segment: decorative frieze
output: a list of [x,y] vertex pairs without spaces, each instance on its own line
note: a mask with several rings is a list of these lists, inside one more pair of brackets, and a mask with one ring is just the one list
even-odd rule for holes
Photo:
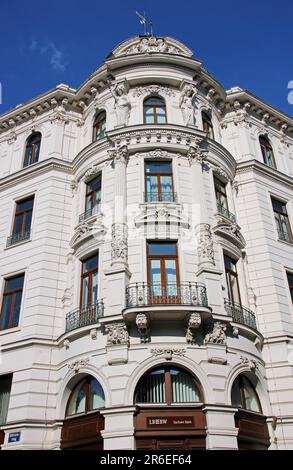
[[226,345],[227,343],[226,333],[225,333],[227,328],[225,324],[218,321],[214,323],[212,331],[206,334],[204,341],[205,344],[211,343],[214,344]]
[[243,365],[247,368],[252,371],[258,368],[258,363],[257,361],[253,359],[249,359],[249,358],[244,356],[240,356],[240,360]]
[[150,352],[154,357],[163,356],[167,360],[172,360],[173,356],[185,357],[186,351],[185,349],[175,348],[152,348]]
[[175,96],[175,91],[171,87],[160,85],[145,85],[147,86],[142,86],[134,88],[133,93],[133,97],[139,97],[143,95],[165,95],[171,97]]
[[107,346],[124,345],[129,346],[129,335],[127,329],[127,328],[124,322],[117,322],[113,323],[110,323],[105,326],[105,330],[107,334]]
[[112,224],[111,256],[111,264],[113,265],[118,263],[127,264],[128,258],[128,249],[127,236],[128,230],[126,224],[118,223]]
[[209,224],[200,224],[197,229],[198,233],[198,254],[199,264],[208,263],[215,264],[214,255],[214,248],[212,236],[211,228]]
[[78,373],[80,369],[87,366],[90,360],[89,358],[85,358],[83,359],[77,360],[71,363],[68,363],[68,367],[70,370],[74,370],[75,373]]

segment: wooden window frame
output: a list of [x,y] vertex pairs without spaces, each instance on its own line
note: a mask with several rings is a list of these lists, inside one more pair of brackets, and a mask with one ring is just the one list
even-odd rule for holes
[[[23,168],[25,168],[33,164],[38,162],[42,137],[41,133],[37,133],[30,136],[27,141],[25,151],[25,156],[24,161]],[[28,162],[29,154],[29,149],[32,148],[32,154],[30,162]],[[36,160],[36,156],[37,152],[36,151],[39,146],[38,157]],[[35,142],[33,140],[37,138],[38,138]]]
[[86,183],[86,187],[85,204],[85,211],[90,210],[90,209],[87,209],[87,203],[89,196],[94,195],[94,204],[92,208],[91,209],[92,210],[97,207],[96,199],[97,191],[96,189],[92,190],[89,190],[90,186],[90,185],[94,180],[99,179],[100,181],[100,191],[102,191],[102,176],[100,172],[98,175],[97,175],[92,179]]
[[[225,266],[226,282],[228,277],[228,279],[229,284],[227,286],[229,299],[230,301],[233,305],[237,304],[241,307],[242,306],[240,290],[238,278],[237,263],[237,261],[236,261],[228,255],[224,254],[224,264]],[[235,278],[236,282],[237,290],[239,298],[239,303],[235,302],[231,281],[231,276]],[[232,261],[235,267],[235,272],[231,270],[226,267],[225,258],[227,258],[231,261]],[[230,298],[229,293],[231,294],[232,298]]]
[[[23,283],[24,285],[24,274],[19,274],[12,277],[6,278],[5,281],[3,294],[1,310],[0,315],[0,326],[2,323],[4,312],[3,310],[6,297],[11,296],[12,298],[11,305],[9,313],[9,316],[8,327],[4,329],[0,329],[0,331],[4,331],[8,329],[14,328],[13,323],[14,310],[15,304],[16,294],[20,292],[21,292],[21,301],[22,303],[23,286],[22,284],[22,287],[7,291],[8,282],[14,279],[22,277],[23,279]],[[17,322],[19,325],[19,318],[18,316],[18,322]]]
[[[102,135],[103,129],[103,125],[106,124],[107,118],[107,116],[106,111],[99,111],[94,121],[93,128],[93,142],[95,142],[104,138],[106,137]],[[97,136],[98,134],[98,138]]]
[[[80,302],[80,307],[82,310],[83,306],[83,291],[84,281],[86,277],[89,277],[88,295],[88,299],[87,306],[88,308],[93,305],[92,300],[92,284],[93,274],[98,273],[99,276],[99,254],[97,253],[91,256],[90,256],[82,261],[81,277],[81,281]],[[89,259],[93,258],[97,256],[97,267],[91,270],[84,273],[84,267],[86,263]]]
[[[174,242],[167,240],[169,241],[147,241],[147,263],[148,285],[151,290],[151,260],[153,259],[160,260],[161,280],[162,280],[161,284],[163,289],[167,292],[166,275],[165,260],[175,260],[176,270],[176,280],[177,290],[179,290],[180,284],[179,262],[178,257],[178,242]],[[176,255],[160,255],[162,254],[154,255],[149,255],[149,246],[153,244],[176,244]],[[163,264],[163,269],[161,268]],[[154,298],[155,300],[155,295]]]
[[[34,203],[34,196],[30,196],[30,197],[20,200],[16,202],[16,208],[14,217],[14,221],[12,235],[24,234],[26,230],[24,230],[28,214],[30,213],[32,214],[33,213]],[[32,200],[32,206],[33,207],[22,210],[18,210],[18,206],[24,202],[29,201],[27,200]],[[22,220],[21,231],[19,232],[16,231],[17,219],[18,216],[22,216]],[[30,226],[29,231],[31,228],[31,224],[30,222]]]
[[[144,124],[148,124],[151,125],[156,124],[158,125],[167,124],[167,109],[165,99],[159,96],[152,95],[145,98],[143,104],[143,106]],[[165,113],[165,122],[163,123],[158,123],[157,118],[157,108],[161,108],[164,109]],[[150,123],[147,123],[146,116],[146,108],[150,108],[151,106],[153,109],[154,122]],[[147,100],[151,99],[155,98],[162,101],[162,105],[154,104],[149,104],[151,105],[146,104]]]
[[[72,390],[68,399],[66,407],[65,417],[68,418],[73,418],[77,416],[81,416],[90,413],[94,412],[98,412],[101,408],[95,410],[91,410],[90,407],[91,384],[91,380],[96,380],[99,384],[102,390],[103,390],[101,385],[95,378],[91,376],[86,376],[88,377],[84,377],[79,381],[77,383]],[[78,413],[70,415],[68,414],[68,410],[69,406],[72,396],[76,389],[84,380],[85,382],[85,411]]]
[[[221,195],[224,196],[226,204],[226,205],[225,209],[229,210],[228,201],[226,190],[226,188],[227,184],[221,181],[221,180],[214,176],[214,183],[216,198],[217,205],[221,206],[222,208],[221,199]],[[222,189],[223,187],[223,190],[219,190],[216,185],[218,184],[221,188]]]
[[[158,190],[157,195],[158,193],[158,201],[153,201],[156,202],[164,202],[159,200],[162,193],[161,188],[161,177],[163,176],[167,176],[171,177],[172,189],[171,193],[174,200],[174,187],[173,168],[172,161],[163,161],[145,160],[145,192],[146,196],[148,194],[147,189],[147,176],[149,176],[153,177],[153,176],[157,177]],[[147,173],[147,165],[154,163],[166,163],[170,164],[171,169],[171,173],[159,173],[153,172]]]
[[[278,227],[277,225],[278,235],[282,232],[283,238],[282,240],[286,240],[286,237],[283,229],[283,225],[281,215],[285,217],[286,222],[286,226],[288,229],[288,234],[292,240],[292,232],[286,205],[287,204],[273,197],[271,198],[273,209],[274,214],[277,214],[278,218]],[[281,204],[284,210],[285,211],[276,210],[274,207],[274,202]]]
[[[248,409],[246,405],[245,392],[245,385],[243,377],[243,374],[241,374],[235,379],[238,380],[239,380],[239,387],[241,403],[241,408],[247,411],[252,411]],[[258,413],[262,414],[262,409],[260,401],[257,393],[254,386],[250,380],[245,376],[245,381],[246,379],[250,386],[253,390],[254,390],[256,399],[260,410]]]
[[[277,169],[276,168],[276,164],[275,160],[274,153],[272,146],[269,140],[269,139],[264,136],[259,136],[259,142],[261,150],[263,161],[268,167]],[[268,155],[268,151],[271,151],[272,157],[273,166],[269,165],[268,160],[269,162]]]
[[[201,115],[202,115],[203,130],[209,138],[213,139],[214,141],[215,137],[214,134],[214,130],[211,118],[207,112],[206,111],[202,111]],[[209,132],[211,129],[211,136],[209,136]]]

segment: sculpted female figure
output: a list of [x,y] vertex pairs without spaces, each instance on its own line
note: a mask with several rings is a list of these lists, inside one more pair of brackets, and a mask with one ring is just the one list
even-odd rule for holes
[[190,124],[195,124],[195,118],[194,107],[193,98],[195,94],[195,92],[194,88],[190,86],[186,86],[183,90],[181,94],[180,101],[180,109],[181,107],[184,123],[185,125]]
[[116,113],[117,121],[117,125],[127,125],[129,120],[130,114],[131,105],[128,96],[128,92],[127,87],[125,83],[120,83],[110,88],[111,93],[114,98],[115,102],[114,108]]

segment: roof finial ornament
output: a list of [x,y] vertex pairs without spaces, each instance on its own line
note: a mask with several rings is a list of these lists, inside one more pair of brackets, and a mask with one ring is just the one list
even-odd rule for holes
[[[138,17],[140,21],[140,24],[144,25],[144,36],[153,36],[153,24],[150,20],[150,22],[147,21],[147,18],[145,13],[144,11],[143,15],[137,11],[135,12]],[[149,25],[149,29],[148,27]]]

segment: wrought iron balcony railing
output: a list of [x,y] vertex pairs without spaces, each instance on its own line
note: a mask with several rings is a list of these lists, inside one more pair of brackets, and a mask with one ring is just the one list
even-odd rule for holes
[[200,306],[208,307],[208,303],[206,289],[205,285],[203,284],[192,282],[178,283],[180,284],[171,283],[164,286],[159,283],[155,283],[151,285],[142,282],[140,283],[131,283],[126,289],[126,307],[131,308],[154,305],[177,305]]
[[236,218],[234,214],[230,212],[227,208],[222,205],[218,203],[217,202],[217,207],[218,213],[229,219],[230,221],[234,223],[236,222]]
[[7,247],[9,247],[11,246],[30,239],[30,230],[29,230],[22,232],[18,233],[14,233],[10,236],[7,239]]
[[227,312],[232,318],[234,322],[247,326],[254,329],[255,330],[257,330],[257,327],[255,315],[252,311],[234,302],[234,303],[226,299],[225,302],[225,308]]
[[100,205],[97,205],[89,209],[79,216],[79,223],[81,223],[85,221],[87,219],[91,217],[100,213],[101,212],[101,208]]
[[148,203],[167,202],[177,202],[177,193],[175,193],[171,191],[167,192],[168,191],[162,192],[148,192],[144,193],[144,201]]
[[104,306],[103,301],[98,301],[97,303],[85,307],[81,307],[71,312],[66,315],[66,332],[68,332],[79,328],[97,323],[99,319],[103,316],[104,310]]
[[287,243],[293,244],[293,236],[291,232],[286,231],[278,229],[278,236],[279,240],[289,242]]

